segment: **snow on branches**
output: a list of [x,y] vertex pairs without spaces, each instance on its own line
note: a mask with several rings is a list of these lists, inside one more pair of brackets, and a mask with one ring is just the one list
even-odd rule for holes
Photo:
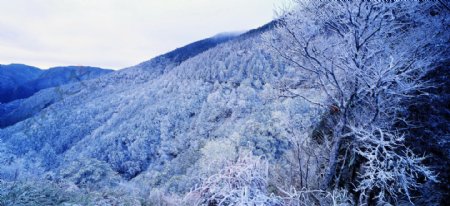
[[381,203],[390,200],[397,201],[398,194],[403,194],[407,196],[409,201],[411,202],[410,190],[419,187],[418,180],[420,178],[429,179],[433,181],[437,181],[437,176],[427,167],[422,164],[425,157],[415,155],[410,149],[404,146],[404,136],[388,131],[384,131],[379,128],[374,128],[370,130],[358,128],[352,128],[356,138],[357,147],[353,150],[366,160],[359,175],[358,185],[356,189],[362,194],[359,198],[365,199],[369,198],[367,194],[377,190],[378,194],[374,197]]
[[[330,130],[330,139],[332,143],[328,159],[328,163],[321,187],[322,191],[345,184],[353,185],[355,192],[360,192],[366,204],[373,200],[370,193],[376,190],[381,192],[375,199],[379,202],[384,202],[388,196],[390,201],[395,200],[398,194],[404,194],[410,200],[410,189],[417,187],[419,174],[432,180],[436,178],[430,170],[421,164],[423,158],[415,155],[407,148],[403,146],[403,133],[395,132],[395,125],[401,121],[409,125],[403,117],[407,107],[401,104],[407,99],[419,95],[427,95],[423,90],[431,85],[420,80],[436,63],[443,60],[448,52],[448,44],[449,34],[446,30],[449,24],[448,12],[434,2],[403,2],[399,1],[388,3],[369,1],[310,1],[294,0],[295,4],[293,8],[282,13],[277,21],[277,28],[265,36],[270,49],[286,60],[290,66],[302,71],[303,78],[299,78],[321,90],[327,96],[328,102],[318,106],[330,110],[328,114],[333,126]],[[314,103],[308,96],[300,92],[304,83],[299,82],[296,87],[281,88],[285,96],[300,97]],[[359,174],[355,181],[344,183],[340,179],[344,168],[354,167]],[[363,161],[362,166],[351,164],[347,158],[356,156]],[[354,152],[348,156],[347,151]]]
[[209,177],[205,180],[197,187],[186,195],[185,202],[191,205],[272,205],[281,205],[280,200],[276,197],[268,194],[267,188],[268,186],[268,161],[261,157],[256,157],[248,153],[240,155],[236,162],[231,163],[216,174]]

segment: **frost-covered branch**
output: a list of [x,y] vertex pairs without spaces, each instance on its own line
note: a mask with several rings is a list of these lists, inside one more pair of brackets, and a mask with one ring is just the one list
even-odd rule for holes
[[245,153],[240,156],[237,161],[228,165],[218,173],[209,177],[205,180],[197,187],[186,195],[184,202],[190,205],[271,205],[281,205],[280,201],[276,197],[269,195],[267,190],[268,182],[268,163],[264,158],[252,156],[250,153]]
[[356,128],[352,128],[355,134],[356,139],[354,151],[366,160],[359,175],[358,185],[356,190],[361,192],[360,201],[365,202],[372,192],[378,193],[375,197],[379,203],[388,202],[389,199],[396,201],[399,194],[405,194],[411,202],[410,191],[419,187],[418,180],[421,177],[437,182],[437,176],[427,167],[421,163],[426,157],[415,155],[410,149],[405,147],[404,142],[404,137],[394,133],[377,128],[368,129]]

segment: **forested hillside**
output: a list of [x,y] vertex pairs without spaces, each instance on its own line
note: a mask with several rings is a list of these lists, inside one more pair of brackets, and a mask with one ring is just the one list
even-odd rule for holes
[[241,34],[220,35],[191,44],[137,65],[90,79],[86,78],[50,89],[42,90],[16,104],[6,104],[14,114],[2,115],[4,128],[0,129],[0,205],[291,205],[448,205],[449,148],[448,85],[450,11],[438,1],[381,3],[362,1],[297,1],[272,22],[260,28]]

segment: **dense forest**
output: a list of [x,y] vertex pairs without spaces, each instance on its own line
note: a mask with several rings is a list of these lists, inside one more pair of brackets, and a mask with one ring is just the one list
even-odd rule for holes
[[242,34],[225,34],[199,41],[137,65],[114,72],[109,71],[83,79],[77,78],[40,89],[27,96],[0,105],[0,123],[7,122],[0,130],[0,205],[290,205],[294,206],[325,205],[450,205],[450,117],[449,67],[450,63],[450,9],[445,1],[310,1],[294,0],[292,5],[281,11],[273,22]]

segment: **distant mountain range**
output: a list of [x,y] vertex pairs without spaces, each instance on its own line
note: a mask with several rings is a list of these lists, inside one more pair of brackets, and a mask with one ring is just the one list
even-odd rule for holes
[[23,99],[31,96],[35,93],[43,89],[59,86],[70,83],[96,78],[102,75],[112,72],[112,70],[94,67],[78,66],[56,67],[46,70],[42,70],[36,67],[20,64],[12,64],[8,65],[0,65],[0,79],[2,80],[0,83],[0,103],[5,103],[13,101],[17,99]]

